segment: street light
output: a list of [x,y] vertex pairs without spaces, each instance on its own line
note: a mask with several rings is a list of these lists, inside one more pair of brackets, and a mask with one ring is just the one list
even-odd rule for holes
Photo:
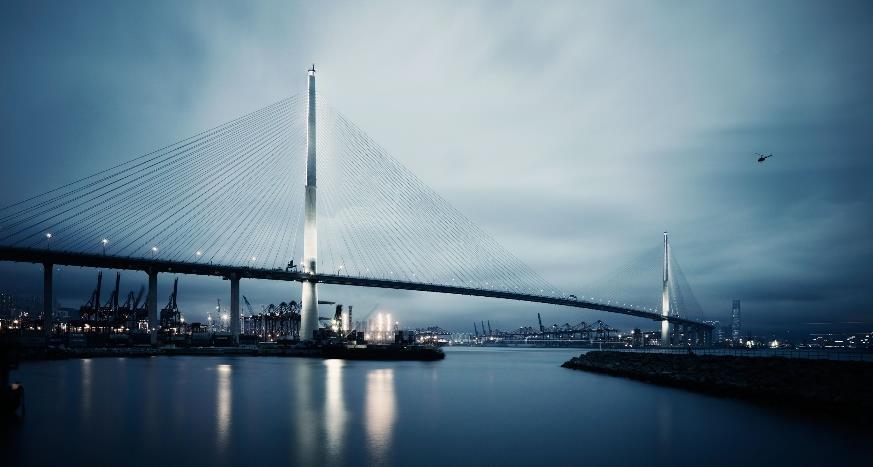
[[105,257],[106,250],[106,247],[109,241],[105,238],[104,237],[101,241],[102,248],[102,252]]
[[152,246],[154,247],[151,247],[152,256],[154,259],[158,251],[158,247],[157,246]]
[[47,233],[45,234],[47,241],[47,249],[51,250],[50,249],[50,241],[52,237],[52,235],[51,233]]

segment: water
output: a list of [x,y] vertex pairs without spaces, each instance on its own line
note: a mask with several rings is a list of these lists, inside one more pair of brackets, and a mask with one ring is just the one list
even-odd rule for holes
[[873,455],[872,436],[817,420],[787,415],[761,406],[558,367],[578,351],[572,349],[447,349],[447,359],[440,362],[348,362],[337,360],[254,357],[187,357],[113,358],[24,363],[12,376],[27,386],[27,416],[2,440],[3,465],[149,465],[447,465],[762,465],[835,465]]

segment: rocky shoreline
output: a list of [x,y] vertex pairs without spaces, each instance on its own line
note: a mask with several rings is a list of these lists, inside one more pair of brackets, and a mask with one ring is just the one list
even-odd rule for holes
[[869,425],[873,419],[873,362],[860,362],[796,359],[773,357],[698,356],[691,354],[668,354],[635,352],[591,351],[565,362],[562,367],[624,377],[658,384],[712,394],[753,400],[771,405],[851,418]]

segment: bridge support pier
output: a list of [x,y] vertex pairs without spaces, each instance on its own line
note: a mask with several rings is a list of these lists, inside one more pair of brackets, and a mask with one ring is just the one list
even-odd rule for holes
[[53,306],[54,302],[53,291],[53,263],[44,263],[43,306],[43,330],[47,339],[51,338],[53,326]]
[[675,339],[671,330],[671,325],[667,318],[670,316],[670,306],[669,283],[670,278],[669,261],[669,253],[668,232],[664,231],[664,238],[663,270],[662,306],[662,315],[664,318],[661,324],[661,347],[668,347],[675,343]]
[[237,274],[233,274],[230,276],[231,292],[231,318],[230,316],[231,324],[232,341],[234,345],[239,345],[240,327],[240,317],[239,294],[239,283],[240,279]]
[[306,168],[307,174],[304,197],[304,226],[303,249],[303,263],[304,271],[312,276],[311,280],[302,281],[301,304],[301,322],[299,332],[299,340],[304,341],[312,340],[314,332],[319,328],[317,288],[315,277],[317,270],[317,244],[316,195],[317,191],[316,162],[317,155],[316,132],[317,128],[316,109],[316,94],[315,69],[314,64],[309,74],[307,149],[307,161]]
[[150,340],[151,345],[156,346],[158,343],[158,326],[159,326],[157,310],[157,280],[158,272],[152,268],[147,271],[148,275],[148,282],[147,311],[149,324]]
[[671,345],[672,337],[672,332],[670,322],[664,319],[661,323],[661,347],[668,347]]

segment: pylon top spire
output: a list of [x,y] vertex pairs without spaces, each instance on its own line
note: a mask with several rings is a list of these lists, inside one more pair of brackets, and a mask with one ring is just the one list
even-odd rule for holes
[[315,67],[314,63],[313,63],[311,68],[308,71],[310,75],[312,75],[316,72]]

